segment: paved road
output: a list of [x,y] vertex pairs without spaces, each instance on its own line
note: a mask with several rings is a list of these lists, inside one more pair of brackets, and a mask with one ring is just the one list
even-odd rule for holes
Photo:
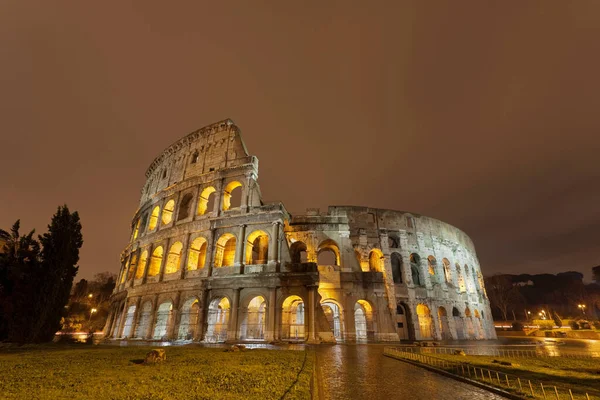
[[386,400],[399,399],[415,400],[504,399],[502,397],[472,386],[397,360],[383,356],[383,346],[377,345],[337,345],[331,346],[322,345],[316,346],[318,374],[324,400],[344,399],[361,400],[382,399]]

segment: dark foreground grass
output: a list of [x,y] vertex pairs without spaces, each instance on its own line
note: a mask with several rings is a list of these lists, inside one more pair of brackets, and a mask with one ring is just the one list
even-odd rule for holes
[[[573,393],[582,395],[587,392],[591,397],[600,398],[600,359],[595,358],[579,359],[556,357],[524,358],[516,358],[481,356],[460,356],[436,354],[435,357],[453,361],[465,362],[477,367],[481,367],[517,376],[522,380],[530,380],[550,386],[556,386],[567,390],[571,389]],[[511,362],[512,366],[505,366],[491,362],[495,360]]]
[[15,399],[281,399],[310,399],[310,383],[314,362],[313,352],[274,350],[251,350],[243,352],[225,352],[221,349],[193,347],[166,347],[167,361],[156,365],[145,365],[141,363],[151,347],[110,347],[106,346],[74,347],[35,347],[26,349],[0,350],[0,398]]

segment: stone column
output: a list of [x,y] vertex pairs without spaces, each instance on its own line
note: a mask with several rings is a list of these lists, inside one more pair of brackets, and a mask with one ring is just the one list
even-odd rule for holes
[[316,304],[315,306],[316,298],[316,293],[315,295],[316,287],[310,285],[308,293],[308,309],[307,307],[308,315],[309,328],[308,343],[317,343],[316,328]]
[[212,212],[212,217],[217,217],[222,214],[223,200],[223,193],[224,187],[223,180],[222,178],[216,186],[215,199],[215,203],[214,208]]
[[204,340],[204,336],[206,331],[209,304],[208,303],[209,299],[208,290],[203,290],[200,297],[201,305],[199,311],[198,322],[197,320],[196,337],[192,339],[200,341]]
[[187,264],[189,253],[190,240],[191,234],[187,234],[185,237],[182,249],[182,253],[183,253],[180,258],[180,279],[185,279],[186,274],[187,270]]
[[195,220],[198,215],[198,207],[200,199],[202,185],[198,185],[196,188],[195,192],[194,199],[191,206],[192,220]]
[[273,287],[268,288],[269,292],[268,315],[268,326],[265,338],[267,341],[271,341],[275,340],[275,331],[276,323],[275,325],[276,303],[276,289],[277,288]]
[[215,244],[214,230],[212,227],[208,236],[208,240],[206,254],[206,258],[205,267],[207,271],[205,276],[211,276],[214,264],[215,252],[216,247]]
[[[239,231],[238,239],[236,243],[236,262],[233,264],[236,266],[243,266],[245,262],[244,257],[244,252],[246,239],[245,236],[245,232],[246,224],[241,224]],[[241,269],[239,273],[242,273]]]
[[238,322],[239,304],[239,300],[241,288],[235,288],[233,296],[233,303],[231,309],[230,323],[228,331],[228,335],[227,341],[233,341],[237,340],[238,334]]
[[178,291],[176,296],[174,300],[172,312],[171,316],[171,320],[166,333],[167,339],[170,340],[177,339],[173,336],[175,336],[175,330],[177,326],[178,328],[179,323],[178,318],[179,320],[179,310],[181,294],[181,291]]
[[144,272],[142,279],[142,284],[145,284],[147,281],[147,277],[150,264],[152,257],[153,247],[154,247],[152,243],[150,243],[147,249],[148,253],[148,258],[147,256]]
[[161,263],[161,265],[159,275],[159,282],[162,282],[164,279],[165,270],[167,261],[169,256],[170,247],[172,239],[170,237],[166,242]]
[[134,313],[131,329],[130,333],[130,337],[134,337],[136,328],[137,328],[139,311],[141,303],[141,297],[138,297],[136,301],[136,307]]
[[279,261],[279,231],[280,223],[281,222],[277,221],[272,224],[271,238],[271,242],[268,247],[268,263],[269,267],[276,267]]
[[111,332],[114,324],[115,312],[114,306],[112,306],[109,312],[109,314],[107,318],[107,322],[104,328],[103,332],[103,336],[106,338],[110,338],[111,336]]
[[156,320],[156,313],[158,309],[158,301],[159,295],[155,293],[153,304],[153,306],[150,317],[148,329],[145,336],[146,339],[152,339],[153,332],[154,328],[154,324]]
[[117,337],[121,339],[122,335],[124,327],[124,323],[126,318],[128,306],[128,303],[127,298],[124,302],[124,306],[122,314],[120,317],[119,325],[118,328]]

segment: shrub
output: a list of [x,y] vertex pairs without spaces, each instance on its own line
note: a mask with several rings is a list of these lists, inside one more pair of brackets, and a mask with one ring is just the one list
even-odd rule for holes
[[571,324],[571,329],[574,330],[579,330],[580,328],[579,324],[575,321],[571,321],[570,326]]
[[600,330],[600,321],[595,321],[594,320],[593,325],[596,330]]
[[523,331],[524,329],[524,325],[520,322],[513,322],[512,325],[512,330],[515,331]]

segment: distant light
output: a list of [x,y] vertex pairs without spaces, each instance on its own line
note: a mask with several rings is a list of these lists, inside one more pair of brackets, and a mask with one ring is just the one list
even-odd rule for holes
[[89,311],[92,313],[93,313],[97,312],[97,309],[95,308],[93,308]]
[[91,292],[88,296],[88,298],[92,298],[93,296],[93,295]]

